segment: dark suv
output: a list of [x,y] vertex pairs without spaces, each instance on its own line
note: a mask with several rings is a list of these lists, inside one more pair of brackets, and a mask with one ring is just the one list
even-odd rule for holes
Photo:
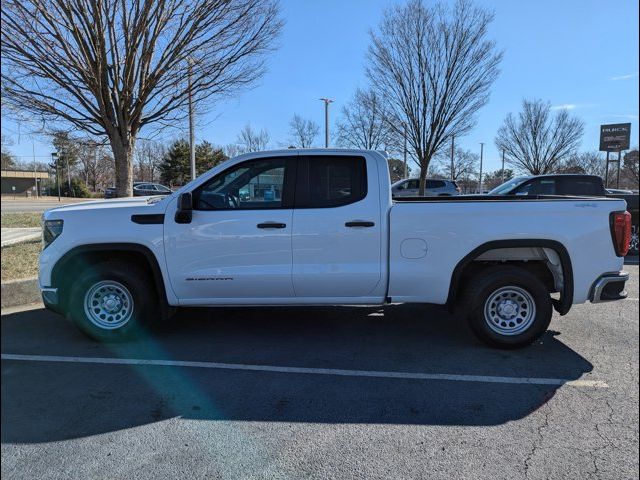
[[563,195],[611,197],[622,198],[627,202],[627,208],[632,216],[632,235],[630,244],[629,255],[638,255],[638,237],[639,225],[638,194],[631,194],[611,193],[605,189],[604,183],[601,177],[593,175],[573,174],[557,174],[558,175],[523,176],[514,178],[490,191],[489,195]]
[[488,195],[564,195],[587,196],[606,196],[607,194],[602,178],[594,175],[568,174],[558,174],[554,175],[524,176],[514,178],[490,191]]

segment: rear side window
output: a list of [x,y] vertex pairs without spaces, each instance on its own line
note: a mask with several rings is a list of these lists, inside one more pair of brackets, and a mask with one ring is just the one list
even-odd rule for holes
[[419,189],[419,181],[417,180],[409,180],[411,181],[407,182],[408,187],[406,188],[415,190]]
[[601,196],[605,194],[602,182],[597,179],[587,178],[566,178],[562,180],[562,194],[566,195],[589,196]]
[[440,180],[426,180],[426,188],[428,189],[432,189],[441,188],[445,187],[445,182]]
[[296,193],[296,205],[300,199],[300,206],[314,208],[335,207],[354,203],[365,198],[367,191],[366,162],[364,157],[328,156],[309,157],[308,164],[308,198],[299,198]]

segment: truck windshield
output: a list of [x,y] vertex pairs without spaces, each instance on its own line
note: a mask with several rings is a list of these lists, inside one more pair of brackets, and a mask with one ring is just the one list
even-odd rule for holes
[[489,195],[505,195],[523,183],[531,177],[525,176],[516,177],[500,185],[489,192]]

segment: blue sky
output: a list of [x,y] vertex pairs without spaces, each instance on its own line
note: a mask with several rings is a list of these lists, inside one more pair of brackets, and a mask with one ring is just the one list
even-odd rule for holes
[[[479,142],[485,142],[485,169],[499,169],[499,155],[492,143],[496,132],[508,112],[518,112],[522,98],[540,98],[556,106],[565,106],[585,122],[582,150],[597,150],[599,124],[632,122],[632,145],[638,145],[638,70],[638,2],[634,0],[607,2],[591,0],[501,0],[478,2],[494,10],[496,17],[489,34],[505,52],[500,76],[493,86],[490,102],[477,114],[477,128],[457,142],[462,147],[479,152]],[[196,137],[221,145],[234,142],[238,132],[248,122],[255,128],[269,131],[273,148],[287,143],[289,121],[295,112],[323,126],[323,104],[317,99],[327,96],[336,100],[331,106],[332,124],[357,87],[368,86],[364,71],[369,29],[376,26],[385,8],[398,2],[390,0],[281,0],[282,13],[286,23],[278,50],[269,58],[269,71],[255,87],[233,99],[218,103],[210,114],[200,122]],[[32,154],[31,140],[23,134],[17,144],[16,125],[3,121],[3,132],[13,139],[12,151],[23,158]],[[36,156],[48,156],[52,147],[35,140]],[[323,140],[323,132],[316,138],[319,145]]]

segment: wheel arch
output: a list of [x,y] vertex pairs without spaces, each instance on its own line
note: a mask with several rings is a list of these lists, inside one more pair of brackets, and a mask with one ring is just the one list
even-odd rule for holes
[[155,289],[164,311],[168,311],[169,307],[163,276],[157,257],[147,246],[135,243],[101,243],[97,244],[80,245],[73,248],[67,252],[57,261],[52,270],[51,279],[51,286],[59,289],[61,302],[65,308],[67,299],[73,279],[68,277],[66,271],[75,273],[94,264],[104,261],[113,260],[122,260],[133,262],[145,269],[152,279]]
[[563,282],[559,299],[553,299],[553,304],[556,311],[561,315],[565,315],[570,309],[573,302],[574,286],[574,281],[573,270],[570,256],[565,246],[560,242],[555,240],[541,239],[513,239],[509,240],[499,240],[487,242],[477,247],[459,261],[453,271],[447,299],[447,306],[452,311],[463,285],[463,277],[465,272],[478,257],[492,250],[515,248],[543,248],[552,250],[557,254],[559,258],[563,276]]

